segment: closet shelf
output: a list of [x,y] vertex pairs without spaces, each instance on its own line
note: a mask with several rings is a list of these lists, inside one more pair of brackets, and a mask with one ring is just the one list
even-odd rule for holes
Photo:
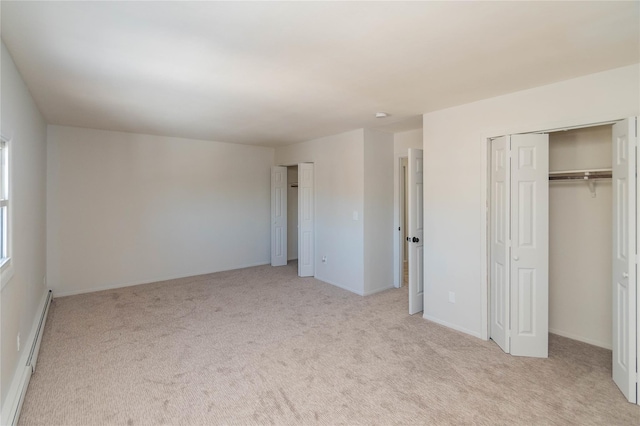
[[561,171],[549,172],[549,181],[553,182],[564,181],[583,181],[588,184],[592,197],[596,198],[595,180],[606,179],[612,179],[612,169],[593,169],[591,170],[579,170]]

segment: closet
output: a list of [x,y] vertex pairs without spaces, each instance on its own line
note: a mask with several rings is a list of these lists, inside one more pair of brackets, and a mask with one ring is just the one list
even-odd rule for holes
[[515,355],[547,358],[548,354],[548,333],[552,332],[612,350],[612,379],[631,403],[638,401],[637,355],[640,351],[637,284],[638,240],[637,117],[594,125],[503,136],[489,139],[488,206],[488,334],[505,352]]
[[612,295],[611,288],[612,266],[612,185],[611,173],[612,161],[612,125],[606,125],[549,133],[549,332],[609,349],[612,343]]

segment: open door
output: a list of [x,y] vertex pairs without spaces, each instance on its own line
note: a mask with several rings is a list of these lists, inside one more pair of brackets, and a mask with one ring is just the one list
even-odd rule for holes
[[510,160],[509,156],[510,136],[504,136],[491,141],[491,176],[490,199],[490,293],[490,338],[496,342],[506,353],[510,353],[509,324],[509,309],[510,305],[509,290],[509,278],[510,256],[509,252],[510,214],[509,196],[510,192]]
[[411,315],[423,311],[424,297],[424,279],[423,266],[424,262],[423,247],[424,243],[423,239],[424,235],[423,222],[424,218],[423,211],[423,151],[420,149],[409,149],[408,170],[408,235],[409,283],[408,289],[409,293],[409,314]]
[[274,166],[271,171],[271,266],[283,266],[287,264],[287,167]]
[[549,169],[548,134],[511,135],[511,254],[510,277],[510,350],[512,355],[547,358],[548,354],[548,230],[549,214],[548,183]]
[[300,163],[298,166],[298,276],[303,277],[314,276],[314,170],[314,165],[311,163]]
[[613,201],[613,262],[612,266],[613,302],[612,370],[613,380],[630,402],[637,403],[637,332],[636,328],[637,300],[636,261],[637,257],[636,242],[636,164],[637,160],[636,145],[637,134],[636,117],[615,124],[612,129],[613,137],[612,175]]

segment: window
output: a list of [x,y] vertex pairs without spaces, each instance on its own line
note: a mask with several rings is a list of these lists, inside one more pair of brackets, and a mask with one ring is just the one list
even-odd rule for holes
[[3,139],[0,139],[0,267],[9,260],[9,182],[9,166],[8,155],[9,145],[7,141]]

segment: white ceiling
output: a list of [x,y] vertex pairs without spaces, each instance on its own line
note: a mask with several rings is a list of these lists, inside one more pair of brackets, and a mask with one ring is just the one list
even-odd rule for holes
[[[283,145],[363,127],[386,127],[393,132],[421,126],[421,113],[640,62],[640,2],[178,2],[1,2],[1,35],[47,122],[54,124],[272,146]],[[392,116],[379,121],[372,117],[376,111],[386,111]]]

